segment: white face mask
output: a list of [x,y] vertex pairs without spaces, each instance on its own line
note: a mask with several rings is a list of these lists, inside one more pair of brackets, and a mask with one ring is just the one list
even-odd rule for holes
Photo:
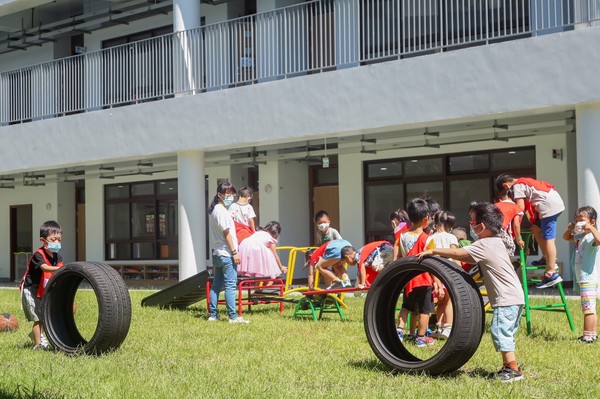
[[318,225],[318,227],[319,231],[324,232],[329,228],[330,224],[328,223],[322,223]]

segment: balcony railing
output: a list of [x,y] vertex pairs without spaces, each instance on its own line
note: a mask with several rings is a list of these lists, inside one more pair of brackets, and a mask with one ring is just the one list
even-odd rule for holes
[[592,24],[600,20],[600,3],[596,0],[324,0],[314,1],[185,31],[0,73],[0,126],[161,99],[184,93],[192,94],[273,80],[417,55],[568,30],[579,24]]

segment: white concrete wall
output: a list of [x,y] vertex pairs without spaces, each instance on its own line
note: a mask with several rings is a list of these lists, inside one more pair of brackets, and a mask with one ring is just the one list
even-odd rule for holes
[[75,183],[60,182],[56,184],[56,197],[57,217],[56,221],[61,225],[62,231],[62,239],[61,254],[65,263],[76,261],[76,200]]

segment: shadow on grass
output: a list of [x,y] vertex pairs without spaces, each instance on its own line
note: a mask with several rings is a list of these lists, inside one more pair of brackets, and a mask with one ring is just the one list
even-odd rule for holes
[[454,379],[463,376],[482,379],[493,379],[495,374],[495,373],[481,368],[477,368],[467,371],[461,370],[434,376],[422,371],[406,372],[392,369],[377,360],[371,359],[358,361],[351,361],[347,363],[348,366],[360,369],[382,373],[392,376],[403,375],[424,375],[430,378],[437,379]]
[[25,387],[21,385],[17,385],[17,387],[13,390],[6,388],[0,387],[0,399],[52,399],[65,398],[64,396],[55,394],[44,390],[40,390],[35,387],[35,385],[31,388]]

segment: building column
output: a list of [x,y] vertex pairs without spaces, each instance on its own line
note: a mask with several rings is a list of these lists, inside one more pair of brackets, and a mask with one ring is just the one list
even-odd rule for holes
[[187,32],[201,27],[201,2],[198,0],[173,0],[173,29],[174,33],[173,54],[174,52],[173,69],[174,87],[175,93],[189,92],[200,89],[201,80],[199,76],[195,76],[194,71],[201,69],[193,67],[195,62],[202,62],[198,54],[194,54],[194,50],[202,46],[194,46],[194,43],[201,40],[201,35],[196,31]]
[[204,151],[180,151],[178,155],[178,207],[179,229],[179,277],[180,281],[196,274],[206,269],[206,213]]
[[600,103],[594,103],[590,104],[576,105],[576,139],[577,161],[578,206],[588,205],[593,207],[600,213],[600,192],[598,184],[600,177],[600,163],[598,163],[598,156],[597,149],[600,148]]

